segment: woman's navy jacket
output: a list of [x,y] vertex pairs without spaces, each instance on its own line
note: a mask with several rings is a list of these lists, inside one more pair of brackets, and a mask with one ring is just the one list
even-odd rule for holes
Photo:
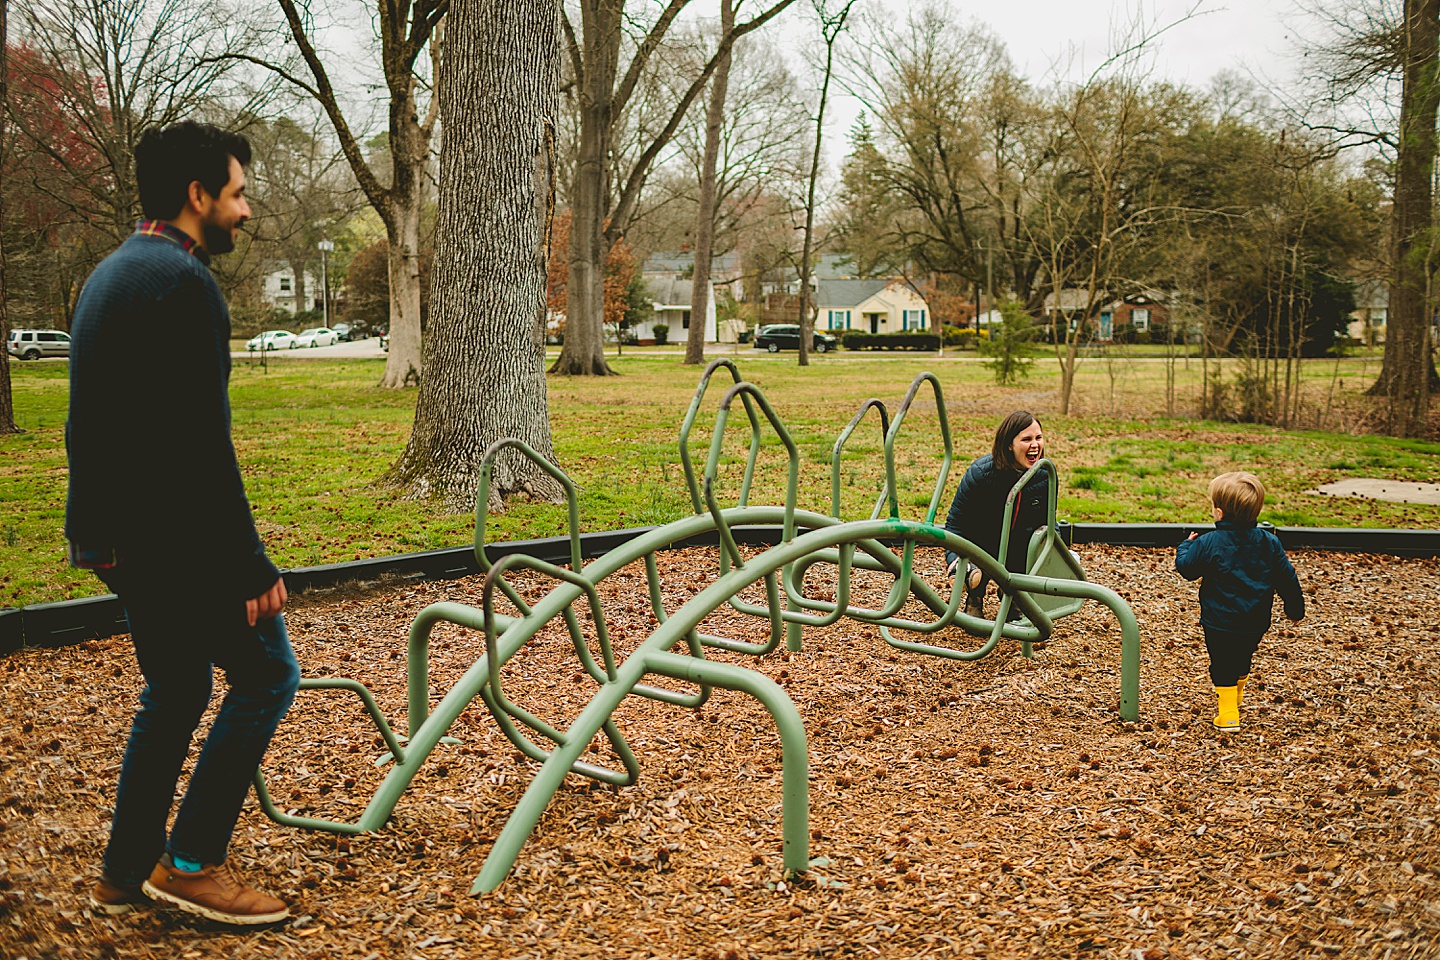
[[[992,455],[988,454],[974,461],[963,475],[945,523],[946,529],[971,541],[994,556],[998,552],[1007,496],[1021,474],[1014,470],[995,467]],[[1015,506],[1005,566],[1012,572],[1024,572],[1028,543],[1035,530],[1044,526],[1048,518],[1048,476],[1041,470],[1025,487]],[[947,551],[947,564],[955,559],[955,553]]]

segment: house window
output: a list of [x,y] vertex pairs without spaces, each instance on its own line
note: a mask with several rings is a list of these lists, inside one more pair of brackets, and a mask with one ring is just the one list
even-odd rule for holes
[[926,328],[926,310],[902,310],[902,330],[922,330]]
[[1150,318],[1150,310],[1147,308],[1134,308],[1131,313],[1131,318],[1134,329],[1138,332],[1144,332],[1148,330]]
[[850,329],[851,323],[851,311],[847,310],[830,310],[828,313],[828,329],[833,330],[846,330]]
[[691,311],[686,310],[682,312],[681,319],[681,325],[682,329],[689,329],[691,316]]
[[288,293],[292,291],[292,279],[289,277],[281,277],[279,280],[279,288],[282,293]]

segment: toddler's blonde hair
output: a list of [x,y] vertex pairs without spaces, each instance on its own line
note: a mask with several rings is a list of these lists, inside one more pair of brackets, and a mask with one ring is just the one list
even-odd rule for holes
[[1254,474],[1244,471],[1224,473],[1214,478],[1209,485],[1209,496],[1213,505],[1221,510],[1225,519],[1243,522],[1255,522],[1265,502],[1265,488],[1261,480]]

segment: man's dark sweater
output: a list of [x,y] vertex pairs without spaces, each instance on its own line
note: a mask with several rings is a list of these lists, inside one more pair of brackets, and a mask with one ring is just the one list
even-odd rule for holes
[[69,477],[65,532],[74,547],[89,553],[114,547],[123,565],[171,577],[177,589],[201,591],[219,600],[240,602],[260,596],[273,586],[280,574],[266,556],[254,524],[230,435],[229,374],[229,314],[220,289],[201,256],[187,251],[181,232],[151,223],[131,237],[95,269],[81,293],[72,323],[69,414],[66,429]]

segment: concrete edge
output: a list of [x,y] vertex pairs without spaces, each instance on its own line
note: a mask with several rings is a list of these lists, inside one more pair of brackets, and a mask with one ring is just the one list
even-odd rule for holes
[[[0,657],[26,647],[53,648],[128,632],[123,609],[114,594],[0,610]],[[284,572],[288,589],[295,594],[332,589],[347,584],[362,584],[388,578],[420,581],[457,579],[480,573],[472,547],[468,546],[294,569]],[[1320,550],[1420,558],[1440,556],[1440,530],[1280,527],[1275,530],[1287,550]],[[1192,531],[1203,532],[1214,528],[1208,524],[1132,524],[1080,523],[1067,525],[1066,539],[1078,545],[1101,544],[1147,548],[1172,548]],[[564,563],[570,556],[570,542],[567,536],[495,543],[486,547],[492,561],[514,552],[555,563]],[[601,556],[617,546],[655,528],[645,527],[580,534],[581,552],[586,560]],[[734,527],[737,542],[753,546],[768,546],[780,542],[780,527]],[[712,545],[719,541],[713,532],[673,543],[673,547]]]

